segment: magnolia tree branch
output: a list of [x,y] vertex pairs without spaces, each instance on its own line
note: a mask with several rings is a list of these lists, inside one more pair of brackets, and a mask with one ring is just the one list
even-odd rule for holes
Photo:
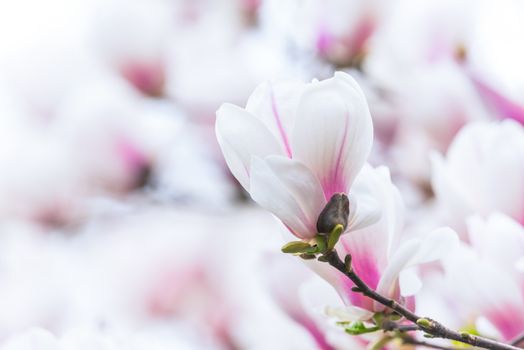
[[524,341],[524,332],[515,337],[515,338],[510,341],[510,344],[517,346],[521,345]]
[[420,329],[418,325],[414,324],[404,325],[406,324],[400,324],[397,322],[388,320],[384,320],[381,325],[381,329],[388,331],[408,332],[411,331],[419,331]]
[[[414,324],[417,327],[408,329],[422,331],[432,337],[453,340],[481,348],[493,350],[523,350],[515,346],[503,343],[490,339],[478,336],[465,332],[458,332],[450,329],[438,322],[429,318],[422,317],[409,310],[394,300],[388,298],[378,293],[369,287],[354,271],[351,266],[351,256],[347,254],[344,263],[340,258],[336,250],[332,249],[325,252],[319,259],[328,263],[349,278],[355,285],[354,291],[361,293],[392,310]],[[426,344],[418,344],[420,345],[429,346]]]

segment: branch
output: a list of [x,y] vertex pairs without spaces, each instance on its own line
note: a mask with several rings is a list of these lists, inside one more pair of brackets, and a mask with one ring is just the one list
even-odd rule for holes
[[515,346],[519,346],[523,341],[524,343],[524,332],[518,335],[510,341],[510,344]]
[[320,261],[325,261],[349,278],[354,283],[356,287],[353,291],[359,292],[368,297],[389,308],[413,323],[418,326],[418,330],[423,331],[433,337],[453,340],[481,348],[492,350],[523,350],[512,345],[502,343],[497,341],[463,332],[458,332],[450,329],[438,322],[428,318],[421,317],[404,307],[394,300],[388,298],[378,293],[369,287],[354,271],[351,266],[351,256],[347,255],[344,263],[340,258],[338,254],[335,250],[329,250],[323,255],[319,257]]
[[420,327],[418,325],[414,324],[407,325],[388,320],[384,320],[381,324],[381,329],[387,331],[396,331],[404,333],[404,332],[415,331],[420,331]]

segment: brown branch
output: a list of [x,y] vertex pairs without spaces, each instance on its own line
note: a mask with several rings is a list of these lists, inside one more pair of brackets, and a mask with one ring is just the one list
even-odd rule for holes
[[519,346],[520,344],[524,342],[524,332],[518,335],[510,341],[510,344],[515,346]]
[[410,325],[402,324],[389,320],[385,320],[381,323],[380,328],[386,331],[411,332],[409,331],[420,331],[420,327],[418,325],[414,324],[408,324]]
[[330,250],[318,259],[325,261],[349,278],[355,285],[354,291],[362,294],[374,300],[392,310],[418,326],[419,330],[425,332],[433,337],[453,340],[481,348],[492,350],[523,350],[512,345],[506,344],[490,339],[474,335],[464,332],[457,332],[446,327],[437,321],[427,318],[421,317],[406,308],[394,300],[388,298],[378,293],[369,287],[354,271],[351,267],[351,255],[346,256],[344,263],[335,250]]

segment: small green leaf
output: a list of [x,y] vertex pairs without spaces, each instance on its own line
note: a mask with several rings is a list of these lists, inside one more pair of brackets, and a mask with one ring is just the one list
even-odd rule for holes
[[314,248],[307,243],[302,241],[293,241],[284,245],[281,249],[282,252],[287,253],[293,254],[306,253],[310,253],[311,248]]
[[326,238],[323,236],[317,235],[317,236],[315,239],[317,247],[317,251],[320,253],[324,253],[326,250]]
[[330,233],[328,239],[328,243],[327,248],[328,250],[332,250],[335,246],[344,230],[344,228],[341,224],[337,224]]

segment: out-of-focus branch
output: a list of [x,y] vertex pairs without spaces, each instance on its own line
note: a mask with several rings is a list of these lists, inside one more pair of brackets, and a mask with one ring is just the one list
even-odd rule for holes
[[[414,326],[417,326],[417,330],[422,331],[435,338],[440,338],[453,340],[481,348],[493,350],[522,350],[513,345],[503,343],[490,339],[463,332],[458,332],[450,329],[438,322],[429,318],[421,317],[403,306],[394,300],[386,297],[378,293],[369,287],[354,271],[351,266],[351,256],[347,255],[343,263],[335,249],[327,251],[319,257],[319,261],[325,261],[349,278],[355,285],[354,291],[362,294],[374,300],[390,309],[406,319],[412,322]],[[410,330],[416,330],[411,328]]]
[[524,332],[522,332],[522,333],[518,335],[513,339],[510,342],[510,344],[518,347],[523,343],[524,343]]
[[381,329],[387,331],[393,331],[404,332],[417,331],[421,330],[419,326],[415,324],[400,324],[397,322],[392,321],[388,320],[386,320],[381,323]]

